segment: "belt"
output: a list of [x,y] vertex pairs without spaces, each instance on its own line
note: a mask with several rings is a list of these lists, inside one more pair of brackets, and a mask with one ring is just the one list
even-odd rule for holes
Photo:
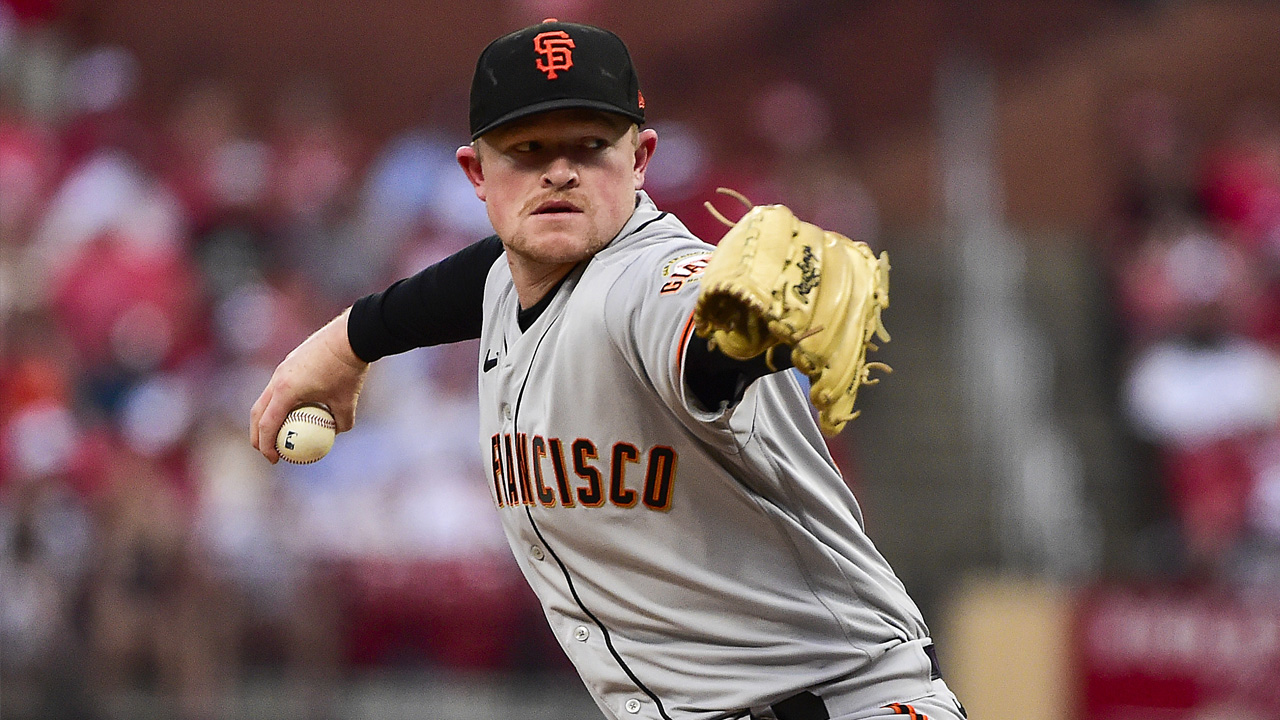
[[[803,691],[769,706],[777,720],[830,720],[830,715],[822,699],[810,691]],[[935,646],[931,643],[922,648],[929,659],[931,680],[941,679],[942,675],[937,657]]]
[[930,643],[923,648],[930,661],[931,671],[931,680],[937,680],[942,679],[942,675],[937,657],[937,653],[934,644]]

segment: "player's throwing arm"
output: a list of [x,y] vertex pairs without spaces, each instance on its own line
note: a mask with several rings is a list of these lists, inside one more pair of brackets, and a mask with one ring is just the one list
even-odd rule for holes
[[[251,409],[249,431],[250,444],[273,463],[282,457],[291,462],[312,462],[327,452],[324,435],[329,434],[328,443],[332,444],[332,433],[347,431],[353,426],[356,406],[369,366],[352,351],[346,332],[347,311],[311,335],[290,353],[276,368],[269,382]],[[288,418],[305,404],[327,408],[325,415],[333,424],[332,428],[316,427],[317,423],[295,426],[295,437],[286,437],[281,431]],[[311,449],[307,452],[297,451],[305,440]],[[302,417],[309,419],[318,413],[304,413]],[[306,439],[296,434],[305,430]],[[314,455],[321,445],[325,450]]]

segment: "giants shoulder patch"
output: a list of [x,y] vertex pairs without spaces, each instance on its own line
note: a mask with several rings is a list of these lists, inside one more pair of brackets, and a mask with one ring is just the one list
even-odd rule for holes
[[687,283],[696,281],[705,269],[710,257],[710,252],[696,252],[679,256],[666,262],[661,269],[661,277],[665,280],[658,294],[663,295],[677,292]]

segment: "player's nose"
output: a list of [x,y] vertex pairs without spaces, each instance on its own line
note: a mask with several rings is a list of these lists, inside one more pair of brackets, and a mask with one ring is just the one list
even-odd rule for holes
[[561,189],[575,187],[578,181],[578,171],[576,166],[569,157],[561,156],[553,159],[546,168],[543,174],[542,180],[544,187]]

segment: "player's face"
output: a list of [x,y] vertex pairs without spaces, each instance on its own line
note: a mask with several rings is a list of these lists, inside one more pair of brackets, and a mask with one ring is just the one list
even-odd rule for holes
[[508,249],[531,262],[546,265],[575,264],[599,251],[617,234],[635,209],[635,191],[643,185],[645,171],[657,139],[652,130],[639,131],[630,121],[608,113],[575,109],[546,112],[504,125],[486,134],[473,146],[465,146],[458,151],[458,160],[474,185],[477,196],[485,202],[491,222]]

